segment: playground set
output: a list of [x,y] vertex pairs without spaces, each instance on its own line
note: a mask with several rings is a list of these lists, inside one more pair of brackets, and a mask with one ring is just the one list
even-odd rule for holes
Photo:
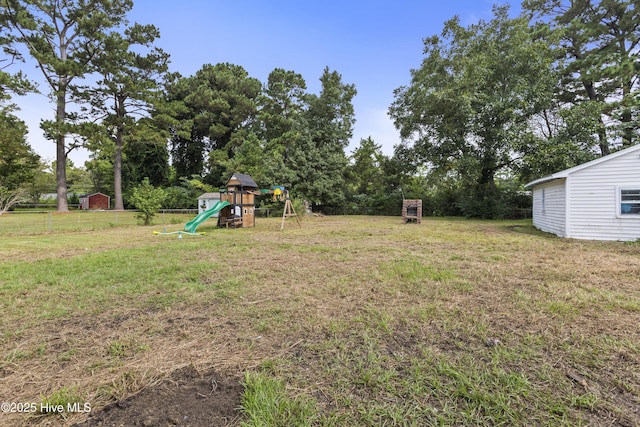
[[199,213],[190,221],[185,224],[184,230],[173,232],[154,232],[154,234],[178,234],[179,240],[184,235],[202,235],[197,230],[198,226],[211,217],[217,218],[217,227],[236,228],[246,228],[255,226],[255,197],[262,195],[272,195],[274,201],[284,201],[285,203],[281,226],[283,231],[286,217],[294,217],[301,228],[301,224],[290,200],[288,191],[283,186],[275,186],[270,189],[259,189],[252,177],[246,174],[234,173],[227,182],[224,189],[221,189],[219,193],[205,193],[198,198]]

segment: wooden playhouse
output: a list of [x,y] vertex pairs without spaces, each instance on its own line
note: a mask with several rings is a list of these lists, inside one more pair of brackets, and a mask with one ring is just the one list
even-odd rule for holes
[[220,191],[220,201],[227,201],[229,205],[222,209],[218,218],[218,225],[226,227],[255,227],[255,194],[258,193],[258,187],[252,177],[246,174],[234,173],[231,178],[227,181],[225,190]]

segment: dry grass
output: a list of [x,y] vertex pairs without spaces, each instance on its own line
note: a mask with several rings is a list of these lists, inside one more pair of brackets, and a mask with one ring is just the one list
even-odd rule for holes
[[[255,229],[221,230],[202,228],[209,233],[201,237],[152,236],[152,228],[136,227],[64,234],[10,237],[0,242],[0,292],[3,312],[0,345],[0,394],[6,402],[38,402],[59,390],[73,389],[95,408],[155,384],[176,369],[190,364],[200,371],[212,368],[233,374],[258,370],[283,380],[292,396],[303,396],[314,402],[318,425],[585,424],[640,425],[640,245],[565,240],[536,233],[526,223],[426,220],[420,225],[401,225],[398,218],[358,217],[326,217],[305,221],[301,230],[291,223],[280,233],[278,220],[261,219]],[[0,425],[70,424],[83,418],[83,414],[47,415],[0,414]]]

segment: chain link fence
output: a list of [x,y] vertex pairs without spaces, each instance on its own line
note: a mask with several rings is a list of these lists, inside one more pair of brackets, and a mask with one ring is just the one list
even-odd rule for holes
[[[0,235],[15,234],[38,234],[58,232],[86,231],[116,227],[141,225],[141,221],[135,215],[139,212],[135,210],[115,211],[110,210],[100,211],[92,211],[72,210],[67,213],[59,213],[54,210],[21,209],[14,211],[9,211],[0,216]],[[198,209],[163,209],[158,212],[152,221],[155,226],[162,226],[184,224],[194,218],[198,213]],[[273,209],[265,208],[256,208],[256,216],[265,218],[271,216],[275,213]]]
[[[141,221],[136,217],[137,211],[133,210],[121,211],[71,211],[67,213],[60,213],[50,210],[17,210],[0,215],[0,234],[34,234],[56,232],[66,232],[102,229],[114,227],[140,225]],[[169,209],[159,211],[154,218],[153,223],[159,225],[183,224],[190,220],[198,213],[197,209]]]

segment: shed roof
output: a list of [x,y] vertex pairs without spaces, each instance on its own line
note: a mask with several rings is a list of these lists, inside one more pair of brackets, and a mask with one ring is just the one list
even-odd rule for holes
[[582,164],[535,180],[525,184],[525,188],[532,188],[538,185],[559,179],[567,178],[570,174],[602,163],[628,154],[640,150],[640,144],[638,144],[613,153]]
[[234,173],[231,177],[227,183],[227,184],[231,181],[235,179],[237,179],[240,183],[241,187],[254,188],[258,188],[258,186],[250,175],[237,173]]
[[220,193],[218,192],[209,192],[203,194],[198,197],[198,200],[205,199],[220,199]]
[[93,193],[82,194],[77,197],[82,198],[93,196],[96,195],[102,195],[109,198],[111,197],[103,193],[99,192],[95,192]]

